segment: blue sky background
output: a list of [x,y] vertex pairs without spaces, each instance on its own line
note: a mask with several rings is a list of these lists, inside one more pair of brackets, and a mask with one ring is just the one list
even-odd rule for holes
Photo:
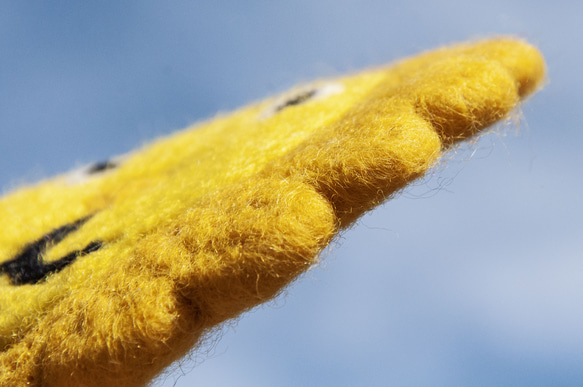
[[583,276],[582,135],[583,3],[578,1],[450,1],[298,0],[291,2],[249,1],[121,1],[97,2],[0,0],[0,190],[5,192],[24,183],[67,171],[75,166],[121,154],[159,136],[284,90],[299,82],[336,75],[378,65],[443,44],[499,34],[515,34],[539,46],[548,60],[548,83],[543,91],[523,105],[521,125],[502,128],[461,149],[443,166],[396,198],[362,219],[327,251],[323,263],[290,288],[286,296],[245,316],[224,330],[219,341],[182,363],[182,368],[156,382],[156,386],[435,386],[578,386],[583,385]]

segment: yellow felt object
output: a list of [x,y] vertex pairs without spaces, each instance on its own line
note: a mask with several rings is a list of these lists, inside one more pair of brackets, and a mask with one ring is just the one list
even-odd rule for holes
[[[452,144],[470,137],[507,115],[526,96],[537,89],[544,77],[544,60],[535,48],[519,40],[503,38],[447,47],[398,62],[391,66],[332,81],[322,81],[201,124],[150,145],[117,161],[51,179],[16,191],[0,199],[0,223],[5,226],[0,237],[0,386],[132,386],[145,384],[176,359],[182,356],[219,324],[277,295],[284,286],[311,267],[330,240],[359,216],[425,173]],[[35,277],[30,273],[46,271]]]

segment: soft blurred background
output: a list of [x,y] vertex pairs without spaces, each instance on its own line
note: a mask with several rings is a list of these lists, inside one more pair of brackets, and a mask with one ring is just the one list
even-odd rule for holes
[[80,165],[126,152],[154,138],[281,91],[297,83],[371,67],[447,43],[502,34],[514,34],[537,45],[548,59],[548,81],[545,88],[521,107],[522,122],[502,127],[451,154],[447,163],[344,233],[324,255],[323,264],[289,288],[285,297],[245,315],[237,323],[227,326],[215,341],[155,382],[155,386],[579,386],[583,385],[583,273],[582,136],[583,3],[578,1],[460,1],[300,0],[284,2],[256,1],[117,1],[101,2],[0,0],[0,190],[4,192]]

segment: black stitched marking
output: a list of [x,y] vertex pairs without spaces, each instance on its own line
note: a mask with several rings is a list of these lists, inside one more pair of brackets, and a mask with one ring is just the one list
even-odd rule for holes
[[90,174],[94,174],[108,170],[116,168],[119,164],[110,160],[105,160],[107,161],[101,161],[89,166],[87,170],[87,174],[92,175]]
[[67,235],[79,229],[84,223],[90,219],[93,215],[91,215],[55,229],[37,240],[27,245],[15,258],[0,264],[0,273],[6,273],[9,277],[13,285],[35,284],[46,278],[49,274],[56,273],[60,271],[74,261],[77,257],[88,254],[97,250],[104,244],[100,241],[93,241],[81,250],[74,251],[55,261],[45,264],[43,262],[43,254],[50,245],[58,243],[64,239]]
[[305,92],[304,92],[284,102],[276,107],[275,112],[278,112],[289,106],[299,105],[300,104],[308,100],[314,96],[316,94],[317,90],[310,90]]

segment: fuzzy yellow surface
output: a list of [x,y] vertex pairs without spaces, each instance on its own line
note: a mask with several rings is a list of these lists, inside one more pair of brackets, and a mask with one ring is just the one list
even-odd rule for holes
[[[341,229],[427,171],[452,144],[472,136],[507,115],[527,95],[535,90],[544,77],[544,61],[536,49],[523,42],[510,39],[497,39],[443,48],[378,69],[336,80],[319,82],[209,121],[152,144],[121,159],[117,168],[62,176],[11,193],[0,200],[0,222],[9,226],[0,238],[0,386],[28,382],[33,385],[143,385],[221,323],[277,295],[281,289],[317,262],[318,254]],[[51,265],[78,251],[72,262],[33,281],[20,284],[6,267],[29,246],[42,238],[51,239],[51,231],[87,218],[62,238],[48,243],[38,255],[42,265]],[[100,242],[97,249],[83,251],[94,242]]]

